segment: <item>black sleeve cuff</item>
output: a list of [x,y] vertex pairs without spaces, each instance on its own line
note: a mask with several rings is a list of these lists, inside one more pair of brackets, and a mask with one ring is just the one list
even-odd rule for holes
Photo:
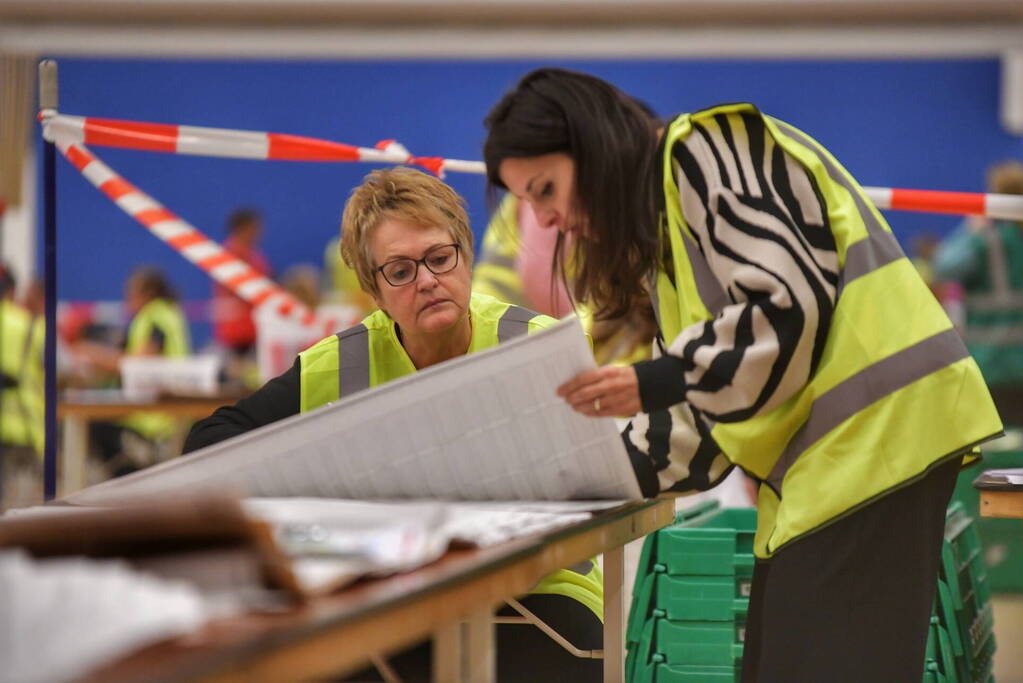
[[637,374],[641,404],[644,412],[662,410],[684,401],[686,388],[684,377],[684,365],[682,359],[668,354],[654,360],[637,362],[633,366]]
[[661,491],[657,475],[650,457],[635,447],[628,436],[633,426],[629,424],[621,435],[632,466],[643,496],[647,498],[655,497]]

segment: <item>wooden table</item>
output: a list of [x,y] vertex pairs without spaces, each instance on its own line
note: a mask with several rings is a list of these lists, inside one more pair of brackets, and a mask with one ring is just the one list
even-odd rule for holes
[[88,427],[92,421],[121,419],[133,413],[144,412],[169,414],[179,419],[176,453],[180,453],[186,431],[191,422],[209,415],[221,406],[233,403],[238,399],[238,395],[213,396],[206,398],[175,398],[163,397],[150,399],[132,400],[119,391],[83,391],[65,395],[57,404],[57,418],[62,421],[63,430],[58,461],[58,496],[62,497],[87,486]]
[[980,514],[984,517],[1007,518],[1018,518],[1023,519],[1023,486],[1018,490],[980,490]]
[[674,521],[674,498],[665,497],[629,504],[596,514],[593,518],[551,533],[517,540],[486,549],[453,551],[437,562],[408,574],[358,584],[337,594],[279,614],[249,615],[213,622],[191,636],[155,645],[92,673],[87,681],[156,682],[203,680],[223,682],[286,681],[332,677],[364,667],[371,658],[399,650],[432,635],[434,644],[434,681],[488,682],[495,680],[494,611],[504,601],[527,592],[541,577],[599,554],[604,554],[604,681],[615,683],[624,681],[624,545]]

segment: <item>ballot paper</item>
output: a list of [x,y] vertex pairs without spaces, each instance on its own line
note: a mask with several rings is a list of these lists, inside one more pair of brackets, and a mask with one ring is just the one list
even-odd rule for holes
[[430,368],[310,412],[287,419],[155,467],[85,489],[64,499],[72,504],[103,505],[126,503],[159,495],[208,490],[234,491],[243,496],[280,497],[301,496],[358,499],[535,500],[637,499],[642,496],[613,418],[590,418],[572,411],[555,393],[556,387],[594,364],[589,345],[574,316],[550,328]]
[[17,549],[1,549],[0,554],[0,683],[49,683],[74,680],[108,660],[161,640],[191,632],[200,627],[211,614],[200,594],[185,583],[168,581],[136,571],[123,562],[72,557],[37,561]]
[[440,558],[447,550],[452,538],[447,530],[448,510],[446,505],[434,502],[389,504],[342,500],[306,498],[251,498],[243,501],[244,510],[251,518],[270,524],[274,541],[283,554],[289,558],[293,575],[304,593],[310,595],[330,592],[366,575],[383,575],[412,570]]

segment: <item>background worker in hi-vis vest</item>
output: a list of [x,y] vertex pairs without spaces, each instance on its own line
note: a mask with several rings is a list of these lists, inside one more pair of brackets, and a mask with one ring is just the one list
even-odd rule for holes
[[726,105],[676,117],[664,126],[639,110],[630,98],[597,77],[559,69],[540,69],[525,76],[489,113],[484,154],[490,183],[531,204],[541,224],[572,234],[575,298],[588,304],[598,318],[622,315],[645,282],[657,310],[662,340],[659,357],[624,367],[607,366],[581,374],[558,390],[574,409],[589,416],[636,415],[625,432],[628,448],[649,455],[640,478],[645,494],[711,488],[736,464],[760,482],[755,566],[743,661],[743,681],[914,681],[922,678],[927,627],[936,584],[945,510],[959,466],[972,458],[977,445],[1000,434],[1002,427],[978,368],[945,315],[860,187],[830,154],[806,134],[745,104]]
[[[463,200],[443,182],[417,170],[398,168],[372,172],[348,199],[342,219],[341,251],[347,265],[354,270],[364,291],[380,306],[357,326],[326,338],[301,353],[292,368],[233,406],[221,408],[194,426],[184,446],[188,452],[401,377],[443,361],[497,345],[502,341],[554,325],[554,319],[470,290],[474,244]],[[581,650],[602,649],[603,578],[595,561],[587,561],[544,577],[521,603]],[[574,657],[540,630],[512,624],[497,626],[497,668],[500,681],[600,681],[601,660]],[[430,645],[428,641],[397,656],[389,662],[404,681],[430,680]],[[366,680],[374,671],[357,673],[354,680]]]

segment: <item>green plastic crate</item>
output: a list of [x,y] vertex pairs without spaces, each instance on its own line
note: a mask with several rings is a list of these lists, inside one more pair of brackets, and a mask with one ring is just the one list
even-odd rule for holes
[[[634,683],[669,681],[689,683],[739,680],[748,603],[748,578],[753,573],[752,540],[756,522],[755,510],[720,510],[712,503],[685,511],[676,518],[676,524],[647,537],[641,557],[627,635],[626,677]],[[952,504],[947,514],[942,564],[925,661],[924,683],[990,683],[995,648],[989,590],[976,524],[969,518],[962,504]]]
[[931,625],[929,632],[925,657],[925,671],[937,671],[940,675],[939,680],[943,680],[949,683],[958,683],[960,674],[959,668],[951,644],[948,632],[942,625],[939,617],[935,614],[931,618]]
[[673,620],[718,621],[733,621],[748,611],[749,598],[738,594],[741,590],[732,576],[674,576],[666,574],[657,574],[654,583],[656,609],[662,611],[663,615]]
[[666,573],[671,575],[738,576],[751,577],[754,564],[753,547],[757,518],[755,509],[740,509],[730,508],[709,511],[660,530],[657,535],[655,562],[666,567]]
[[971,661],[976,657],[991,635],[993,627],[993,618],[979,538],[973,521],[966,515],[963,504],[955,502],[949,508],[946,518],[945,541],[942,548],[941,577],[948,589],[948,597],[956,614],[955,622],[958,626],[966,656]]
[[667,664],[693,665],[734,666],[742,657],[744,642],[745,623],[693,621],[673,621],[662,618],[654,618],[654,648]]
[[949,683],[948,679],[937,669],[937,664],[932,662],[927,664],[925,668],[924,678],[923,679],[924,683]]
[[984,458],[979,464],[965,469],[960,474],[952,498],[962,504],[966,514],[974,518],[983,551],[984,560],[987,568],[988,585],[991,593],[1023,593],[1023,534],[1019,533],[1018,520],[979,517],[979,493],[973,486],[973,482],[984,469],[1023,468],[1023,450],[997,450],[1001,444],[1014,440],[1018,443],[1021,437],[1021,429],[1009,430],[1005,438],[984,447]]
[[945,670],[946,676],[955,681],[965,681],[970,679],[969,666],[970,659],[967,647],[964,646],[963,632],[959,624],[959,616],[949,592],[948,586],[944,580],[939,578],[937,585],[937,593],[935,610],[941,625],[948,637],[950,649],[955,667],[955,674]]
[[996,646],[993,633],[989,633],[979,648],[978,652],[973,656],[967,664],[968,674],[967,680],[971,683],[986,683],[993,678],[993,663]]
[[741,663],[733,667],[720,666],[676,665],[657,663],[654,667],[654,675],[652,681],[656,683],[738,683],[741,679]]

